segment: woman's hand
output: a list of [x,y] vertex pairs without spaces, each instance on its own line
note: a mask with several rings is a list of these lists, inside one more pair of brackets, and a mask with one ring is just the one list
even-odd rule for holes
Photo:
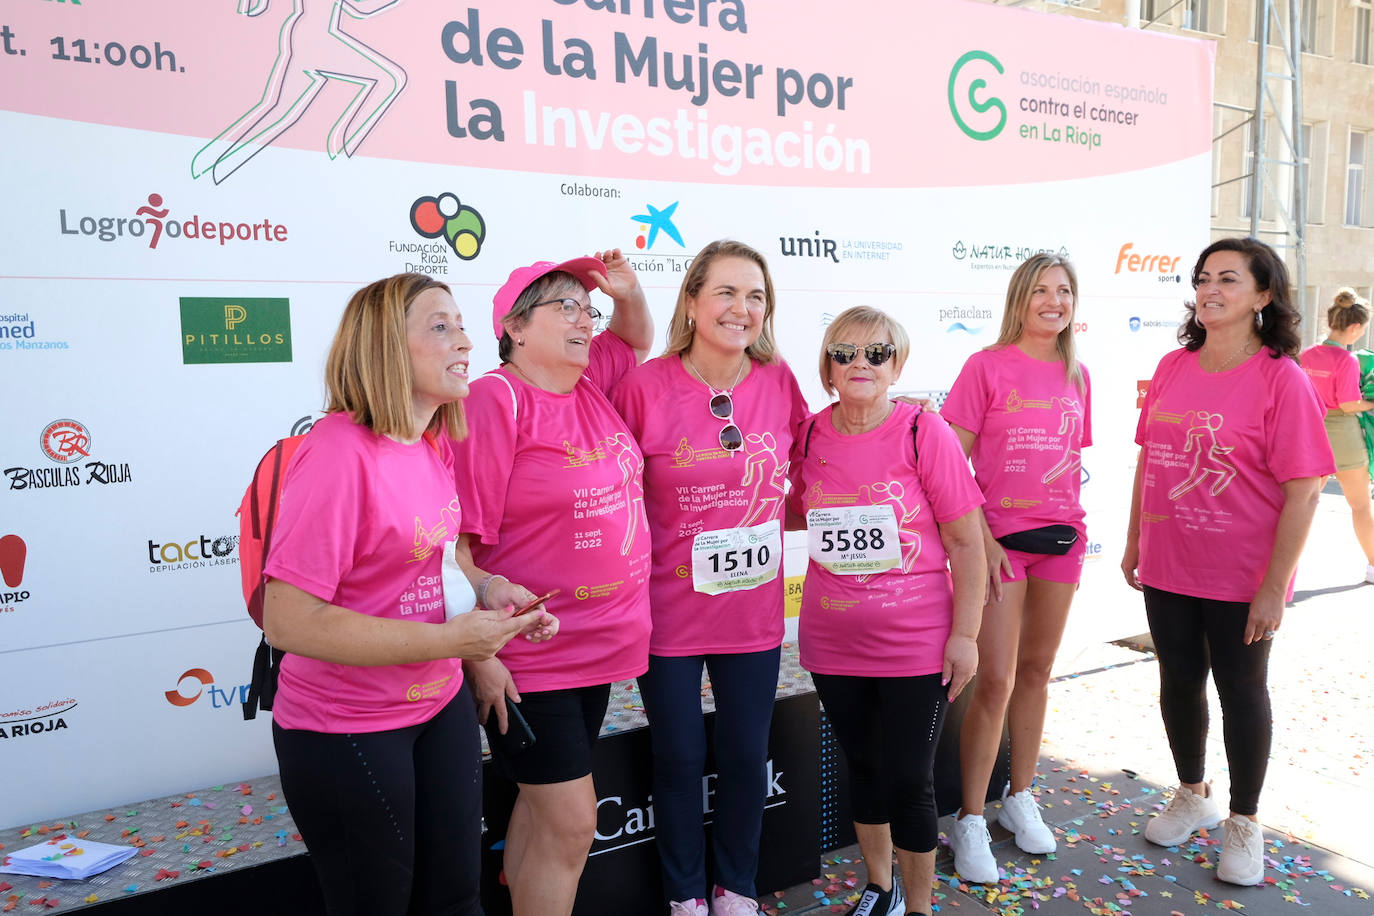
[[[534,601],[537,596],[523,585],[511,582],[501,575],[492,579],[486,589],[485,596],[487,602],[493,608],[512,613]],[[541,605],[517,618],[525,623],[517,632],[532,642],[542,642],[551,639],[560,629],[560,621]]]
[[593,271],[592,275],[599,289],[618,303],[626,300],[637,294],[643,296],[638,278],[626,257],[622,253],[618,248],[592,254],[605,264],[607,271],[603,274]]
[[1139,561],[1139,549],[1138,536],[1128,536],[1126,545],[1121,563],[1121,569],[1128,585],[1138,591],[1143,591],[1137,572]]
[[987,602],[1001,603],[1003,597],[1003,574],[1009,579],[1013,576],[1013,570],[1005,549],[994,538],[988,537],[984,545],[987,559],[988,579]]
[[1250,603],[1244,639],[1246,645],[1265,639],[1271,639],[1280,628],[1285,607],[1285,596],[1281,594],[1277,595],[1262,589]]
[[949,686],[948,698],[951,703],[956,699],[977,672],[978,660],[978,649],[976,640],[969,636],[952,635],[947,640],[945,648],[941,684]]
[[463,664],[465,678],[470,688],[476,706],[478,721],[485,725],[490,714],[495,711],[499,733],[505,734],[507,729],[505,698],[509,697],[514,702],[520,702],[520,696],[508,670],[500,660],[494,658],[483,661],[465,660]]

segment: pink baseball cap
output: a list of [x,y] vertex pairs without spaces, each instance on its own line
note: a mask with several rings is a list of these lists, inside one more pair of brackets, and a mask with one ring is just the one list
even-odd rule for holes
[[549,273],[556,271],[567,272],[577,278],[588,292],[598,287],[592,272],[606,274],[606,267],[601,259],[592,257],[579,257],[561,263],[541,261],[526,267],[515,268],[494,296],[493,329],[498,342],[505,332],[503,322],[518,298],[530,284]]

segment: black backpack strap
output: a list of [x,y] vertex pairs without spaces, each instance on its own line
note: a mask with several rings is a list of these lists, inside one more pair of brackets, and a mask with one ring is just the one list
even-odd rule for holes
[[271,646],[263,636],[260,640],[253,663],[251,680],[246,698],[242,704],[243,719],[246,721],[255,719],[258,709],[271,712],[277,687],[279,667],[285,652]]
[[804,441],[803,458],[807,457],[809,453],[809,444],[818,418],[813,416],[808,427]]

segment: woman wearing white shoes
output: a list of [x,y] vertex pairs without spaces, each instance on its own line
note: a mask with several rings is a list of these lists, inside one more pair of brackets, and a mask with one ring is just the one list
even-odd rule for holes
[[1042,855],[1056,850],[1055,836],[1044,823],[1032,790],[1046,711],[1049,676],[1081,574],[1085,548],[1084,513],[1080,503],[1081,449],[1091,444],[1090,379],[1075,355],[1073,325],[1078,281],[1068,260],[1043,252],[1024,261],[1010,279],[999,341],[969,358],[941,409],[970,458],[985,499],[983,533],[990,585],[979,638],[980,667],[961,731],[962,807],[949,833],[957,873],[970,882],[993,883],[999,879],[983,811],[1005,717],[1011,732],[1010,785],[999,816],[1023,851]]
[[1272,717],[1266,680],[1269,654],[1291,595],[1296,566],[1314,514],[1322,479],[1335,468],[1324,431],[1322,403],[1297,362],[1299,314],[1290,303],[1288,271],[1271,248],[1253,239],[1220,239],[1202,252],[1191,274],[1197,296],[1178,335],[1184,346],[1164,356],[1154,373],[1138,424],[1136,442],[1141,446],[1122,570],[1130,586],[1142,590],[1160,671],[1160,708],[1180,784],[1169,805],[1146,825],[1145,839],[1163,846],[1181,845],[1197,828],[1214,826],[1222,819],[1205,778],[1208,708],[1206,685],[1210,671],[1222,705],[1226,755],[1230,773],[1230,805],[1216,875],[1238,886],[1263,881],[1263,838],[1256,816],[1272,740]]

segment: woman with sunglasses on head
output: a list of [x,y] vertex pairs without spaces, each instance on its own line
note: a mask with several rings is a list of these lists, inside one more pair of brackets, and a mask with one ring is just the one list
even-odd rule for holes
[[1374,506],[1370,498],[1370,455],[1367,450],[1360,415],[1374,409],[1374,402],[1361,396],[1359,360],[1346,349],[1365,335],[1370,317],[1369,303],[1349,288],[1341,288],[1327,314],[1329,333],[1324,342],[1303,351],[1301,362],[1323,402],[1326,411],[1325,426],[1337,468],[1335,475],[1351,511],[1357,540],[1366,557],[1365,583],[1374,583]]
[[1143,591],[1147,618],[1159,665],[1161,714],[1180,783],[1166,808],[1145,825],[1145,839],[1162,846],[1182,845],[1200,827],[1215,827],[1222,818],[1205,775],[1208,723],[1207,681],[1210,672],[1221,703],[1231,793],[1215,877],[1232,884],[1253,885],[1264,880],[1264,843],[1256,815],[1272,741],[1272,716],[1267,685],[1267,666],[1324,479],[1335,467],[1324,431],[1322,402],[1297,362],[1300,315],[1291,302],[1287,268],[1272,248],[1250,237],[1216,240],[1201,253],[1191,273],[1196,296],[1178,333],[1182,347],[1164,356],[1153,375],[1137,425],[1138,460],[1122,570],[1129,585]]
[[[977,640],[986,576],[979,507],[983,501],[956,436],[941,417],[887,396],[910,351],[907,335],[899,323],[877,309],[856,306],[841,313],[827,328],[819,361],[822,387],[839,400],[803,423],[793,450],[789,507],[794,518],[806,518],[809,560],[800,621],[801,662],[810,672],[848,763],[855,828],[868,870],[868,883],[851,915],[929,914],[938,832],[932,768],[946,708],[972,678],[978,664]],[[892,861],[895,850],[906,893],[894,884]]]
[[1076,273],[1064,257],[1042,252],[1020,264],[1009,283],[999,340],[968,358],[941,410],[961,442],[985,498],[983,532],[989,580],[979,639],[979,671],[961,729],[962,806],[948,835],[958,874],[972,883],[995,883],[999,877],[983,812],[1005,718],[1011,735],[1010,779],[998,817],[1025,853],[1053,853],[1057,844],[1032,793],[1045,717],[1050,673],[1081,574],[1085,548],[1084,512],[1080,504],[1081,449],[1091,444],[1091,390],[1087,369],[1076,360],[1073,325],[1078,296]]
[[[564,622],[561,643],[509,645],[495,660],[465,666],[497,766],[519,786],[505,839],[504,868],[515,916],[568,916],[597,824],[591,759],[608,703],[610,683],[642,674],[646,667],[650,621],[648,604],[649,534],[643,515],[642,457],[605,392],[641,360],[652,342],[652,323],[638,279],[619,249],[598,256],[517,268],[494,297],[493,326],[502,366],[474,381],[466,406],[472,423],[484,432],[455,446],[464,473],[457,480],[465,511],[457,557],[484,606],[524,605],[558,588],[563,596],[549,601]],[[593,288],[612,296],[616,307],[606,332],[594,334],[600,313],[589,299]],[[535,737],[532,745],[502,739],[520,724],[508,721],[506,700],[513,702]]]
[[308,849],[329,914],[480,913],[481,757],[473,708],[458,660],[488,658],[515,636],[542,641],[557,632],[557,621],[545,613],[516,618],[507,604],[488,604],[497,610],[473,610],[475,582],[441,576],[442,552],[452,542],[465,509],[454,491],[454,457],[448,437],[467,433],[460,400],[467,396],[470,341],[448,286],[412,272],[379,280],[355,292],[344,311],[324,368],[329,413],[315,424],[286,469],[275,531],[265,568],[264,633],[284,653],[271,726],[285,796]]
[[[654,547],[651,592],[653,623],[648,671],[638,680],[649,720],[654,759],[653,789],[657,839],[665,889],[673,916],[737,916],[757,913],[754,887],[766,783],[767,740],[776,691],[783,631],[782,526],[784,487],[793,432],[807,409],[792,372],[777,354],[773,336],[774,290],[764,257],[745,244],[729,240],[712,242],[696,255],[683,279],[664,354],[628,374],[611,395],[645,455],[645,504]],[[700,689],[703,667],[709,672],[715,703],[714,877],[708,890],[701,787],[707,751]]]

